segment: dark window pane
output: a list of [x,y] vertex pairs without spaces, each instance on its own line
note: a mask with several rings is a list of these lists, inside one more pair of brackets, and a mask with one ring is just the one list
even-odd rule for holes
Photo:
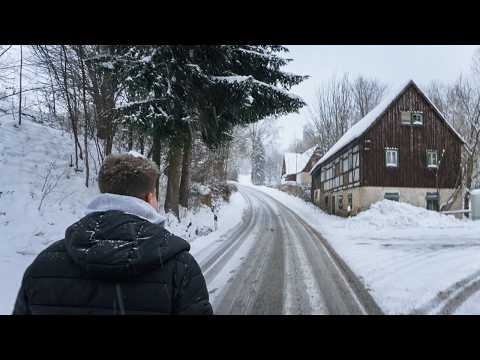
[[399,201],[399,193],[385,193],[384,198],[388,200],[397,201]]

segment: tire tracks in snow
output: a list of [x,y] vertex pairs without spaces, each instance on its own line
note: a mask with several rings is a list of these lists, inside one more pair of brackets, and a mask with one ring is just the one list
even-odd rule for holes
[[[297,224],[298,231],[303,231],[310,234],[310,239],[305,236],[299,236],[308,255],[310,264],[314,267],[314,273],[321,288],[326,290],[322,294],[326,302],[329,314],[383,314],[382,311],[357,277],[326,240],[314,229],[293,211],[283,204],[269,195],[262,192],[262,194],[271,199],[289,215],[292,222]],[[323,262],[324,268],[319,265]]]
[[[457,309],[473,295],[480,290],[480,271],[478,271],[455,283],[446,289],[439,292],[435,297],[425,304],[411,311],[410,314],[415,315],[424,315],[434,313],[441,315],[445,315],[452,314]],[[438,311],[434,311],[438,309]]]
[[[269,211],[265,203],[256,202],[259,206],[258,211],[260,215],[257,219],[257,226],[262,226],[264,231],[256,234],[253,244],[240,268],[219,296],[220,300],[214,304],[215,312],[219,314],[282,314],[282,298],[281,293],[284,287],[282,254],[283,248],[276,238],[277,230],[271,231],[279,228],[270,222],[272,218],[266,216]],[[250,192],[245,190],[245,194],[251,196]]]
[[[242,216],[242,222],[220,238],[223,243],[214,251],[199,263],[206,281],[208,284],[221,270],[227,261],[233,256],[235,252],[243,243],[247,238],[246,234],[248,234],[255,225],[255,217],[256,211],[250,199],[246,195],[244,197],[248,203],[248,210],[246,210]],[[217,244],[213,243],[208,248],[210,248]],[[199,254],[208,249],[207,248],[199,252]],[[238,191],[243,195],[241,190]]]
[[[257,234],[246,258],[227,286],[221,290],[220,300],[214,306],[216,313],[225,314],[312,314],[382,314],[381,310],[359,280],[319,233],[312,228],[290,209],[269,195],[249,187],[242,187],[242,195],[254,198],[257,205],[256,226],[261,227]],[[247,236],[252,229],[248,228],[240,236]]]

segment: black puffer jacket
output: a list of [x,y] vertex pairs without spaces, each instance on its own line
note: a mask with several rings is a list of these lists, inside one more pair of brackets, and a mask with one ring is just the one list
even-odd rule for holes
[[190,246],[186,241],[172,234],[162,227],[151,223],[136,216],[117,211],[94,212],[67,228],[65,239],[55,243],[40,253],[25,273],[15,306],[13,314],[213,314],[204,278],[198,264],[189,253]]

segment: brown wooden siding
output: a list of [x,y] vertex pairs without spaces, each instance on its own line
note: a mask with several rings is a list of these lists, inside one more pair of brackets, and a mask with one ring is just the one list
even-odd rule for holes
[[[442,149],[445,149],[445,155],[440,166],[438,179],[440,188],[454,188],[460,171],[461,148],[462,144],[460,140],[413,85],[412,85],[392,104],[382,116],[361,138],[364,147],[368,147],[371,149],[361,151],[360,161],[361,165],[361,186],[407,187],[436,187],[435,171],[427,168],[426,159],[426,153],[427,149],[437,150],[440,160]],[[401,125],[400,118],[400,111],[423,111],[423,126],[409,126]],[[399,162],[398,168],[386,168],[385,163],[385,147],[399,148],[398,156]],[[365,140],[372,140],[368,145]]]

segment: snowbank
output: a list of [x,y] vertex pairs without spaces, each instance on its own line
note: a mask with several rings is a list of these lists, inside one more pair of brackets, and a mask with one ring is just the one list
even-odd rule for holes
[[441,228],[447,226],[456,226],[465,223],[466,220],[460,220],[451,215],[447,215],[410,205],[411,204],[397,202],[389,200],[383,200],[373,204],[367,211],[359,213],[356,217],[350,218],[350,222],[355,224],[358,223],[362,225],[369,224],[378,228],[392,228],[428,227]]
[[208,206],[203,205],[196,209],[191,209],[187,210],[183,208],[180,212],[180,222],[174,215],[168,214],[166,228],[173,233],[183,238],[192,243],[198,238],[202,237],[199,243],[205,241],[204,237],[211,234],[218,237],[238,224],[241,220],[243,212],[247,205],[245,200],[237,191],[231,195],[229,202],[224,201],[217,205],[218,209],[214,212],[217,214],[217,221],[215,224],[214,214]]

